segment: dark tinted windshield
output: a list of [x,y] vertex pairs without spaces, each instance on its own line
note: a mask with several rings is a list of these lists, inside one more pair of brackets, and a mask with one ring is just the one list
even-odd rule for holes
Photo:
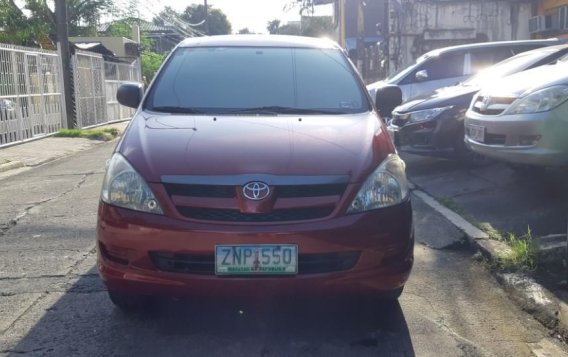
[[239,47],[206,47],[201,48],[179,48],[162,71],[146,103],[146,109],[167,112],[210,113],[218,114],[231,113],[263,112],[292,114],[297,113],[322,113],[335,114],[364,112],[370,109],[368,102],[352,69],[341,52],[334,49],[295,48]]

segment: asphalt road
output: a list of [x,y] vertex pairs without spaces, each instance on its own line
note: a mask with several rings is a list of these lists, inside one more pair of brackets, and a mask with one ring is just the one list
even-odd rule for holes
[[414,202],[417,239],[415,269],[399,303],[384,304],[356,299],[337,299],[238,301],[227,296],[214,300],[163,301],[155,313],[139,315],[125,315],[111,304],[95,270],[95,232],[96,210],[105,161],[112,151],[114,143],[109,143],[71,157],[0,180],[0,300],[0,356],[14,356],[24,354],[35,356],[205,356],[492,356],[530,356],[544,351],[556,356],[567,348],[558,343],[530,316],[513,305],[489,273],[460,244],[463,235],[415,197]]

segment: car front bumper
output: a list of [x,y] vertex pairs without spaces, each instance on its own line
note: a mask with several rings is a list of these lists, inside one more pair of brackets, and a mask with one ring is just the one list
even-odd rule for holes
[[[568,121],[565,116],[566,112],[564,105],[554,110],[546,112],[527,114],[488,116],[469,111],[465,122],[466,130],[465,140],[466,146],[475,152],[488,157],[512,163],[543,166],[568,166],[568,143],[566,139],[568,132]],[[483,142],[473,139],[468,133],[468,128],[471,124],[485,128],[485,137]]]
[[[176,220],[168,217],[141,213],[111,206],[104,203],[100,204],[97,230],[98,240],[98,270],[109,290],[135,294],[181,296],[226,296],[249,297],[284,296],[356,295],[381,296],[404,286],[412,268],[414,243],[411,205],[408,201],[397,206],[361,214],[350,215],[314,222],[274,225],[213,225]],[[238,277],[216,276],[213,269],[197,274],[192,273],[164,271],[157,268],[151,257],[151,252],[184,255],[196,255],[210,261],[214,255],[214,246],[221,244],[297,244],[299,257],[312,255],[358,253],[358,258],[352,267],[339,271],[302,274],[301,267],[298,275],[272,277],[266,276]]]

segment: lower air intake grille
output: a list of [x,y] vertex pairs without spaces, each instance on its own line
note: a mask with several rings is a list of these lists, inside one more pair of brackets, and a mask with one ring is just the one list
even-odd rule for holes
[[[159,270],[167,272],[206,275],[214,275],[215,272],[214,259],[213,255],[201,255],[179,254],[156,252],[150,252],[150,256],[153,263]],[[300,254],[298,258],[298,275],[304,275],[345,271],[353,268],[359,259],[360,252],[343,252],[341,253],[313,254]]]

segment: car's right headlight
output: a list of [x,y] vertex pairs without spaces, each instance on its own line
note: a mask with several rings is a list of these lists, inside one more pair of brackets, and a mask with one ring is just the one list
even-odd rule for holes
[[390,154],[383,162],[367,179],[352,202],[347,211],[348,214],[358,213],[391,206],[401,203],[406,200],[409,194],[409,189],[405,171],[405,163],[397,154]]
[[427,121],[431,120],[437,117],[445,111],[454,107],[452,106],[445,106],[447,107],[442,107],[423,110],[408,113],[407,115],[409,122],[416,123]]
[[539,90],[515,101],[503,114],[503,115],[532,113],[543,112],[553,109],[568,100],[568,86],[558,85]]
[[106,174],[103,182],[103,186],[101,196],[102,201],[111,205],[156,214],[164,214],[153,193],[145,181],[141,176],[121,154],[115,153],[109,161]]

